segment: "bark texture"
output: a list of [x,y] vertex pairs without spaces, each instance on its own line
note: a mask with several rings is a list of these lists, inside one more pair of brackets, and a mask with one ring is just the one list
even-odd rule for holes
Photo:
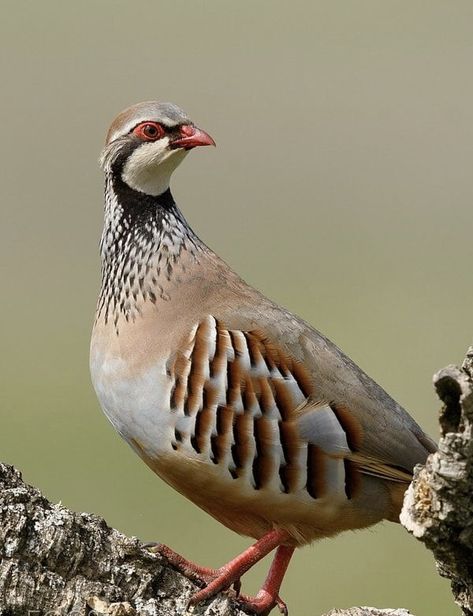
[[[11,466],[0,464],[0,615],[5,616],[97,616],[103,614],[114,616],[167,616],[173,614],[185,614],[188,599],[196,589],[194,585],[169,567],[159,555],[152,554],[135,538],[129,538],[111,528],[98,516],[70,511],[60,505],[49,503],[38,490],[23,483],[20,473]],[[195,616],[243,616],[242,612],[222,594],[206,605],[195,607]]]
[[417,467],[413,480],[406,494],[401,519],[402,524],[433,552],[439,574],[450,579],[453,596],[465,616],[473,616],[473,443],[472,439],[473,419],[473,347],[470,347],[462,367],[450,366],[438,372],[434,377],[434,385],[443,404],[439,419],[441,434],[438,452],[428,457],[425,467]]
[[[196,588],[194,584],[175,571],[162,557],[149,551],[135,538],[129,538],[107,526],[104,520],[92,514],[74,513],[58,504],[50,504],[37,489],[24,483],[19,472],[11,466],[0,464],[0,616],[136,616],[165,616],[186,614],[188,600]],[[473,349],[470,350],[461,369],[451,365],[434,376],[434,384],[444,405],[440,414],[441,438],[438,452],[430,456],[425,467],[417,467],[412,485],[407,492],[401,519],[404,526],[433,552],[440,575],[450,578],[455,600],[467,616],[473,616],[473,408]],[[192,609],[195,616],[245,616],[237,603],[222,593],[211,601]],[[324,616],[413,616],[404,609],[382,609],[358,607],[344,610],[333,610]]]

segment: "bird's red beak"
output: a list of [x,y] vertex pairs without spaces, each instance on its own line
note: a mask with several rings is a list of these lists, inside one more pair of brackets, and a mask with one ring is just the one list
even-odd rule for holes
[[181,148],[188,150],[195,147],[202,146],[216,145],[212,137],[202,130],[192,125],[182,125],[180,128],[180,136],[169,144],[172,149]]

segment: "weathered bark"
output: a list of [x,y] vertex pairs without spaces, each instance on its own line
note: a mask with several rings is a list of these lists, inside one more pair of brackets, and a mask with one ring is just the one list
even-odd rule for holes
[[434,377],[434,385],[443,404],[440,414],[441,437],[438,452],[429,457],[425,467],[417,467],[413,481],[407,492],[401,517],[402,524],[433,552],[440,575],[450,579],[454,599],[466,616],[473,616],[473,442],[472,438],[473,420],[473,347],[470,347],[462,367],[450,366],[438,372]]
[[[20,473],[10,466],[0,464],[0,615],[5,616],[66,616],[96,616],[103,614],[118,616],[165,616],[185,613],[188,600],[197,587],[170,567],[161,556],[151,553],[135,538],[129,538],[108,527],[104,520],[94,515],[72,512],[61,506],[49,503],[38,490],[23,483]],[[414,480],[407,493],[401,518],[404,525],[434,553],[440,574],[451,579],[454,597],[465,615],[473,616],[473,447],[472,436],[473,414],[473,352],[471,348],[462,368],[449,367],[436,374],[434,383],[444,406],[440,416],[442,435],[438,453],[430,456],[425,467],[416,468]],[[223,593],[206,604],[194,607],[195,616],[245,616],[236,603]],[[374,608],[361,607],[344,610],[334,610],[325,616],[411,616],[408,611],[401,609],[382,610]]]
[[[150,616],[165,616],[185,613],[188,599],[195,590],[193,584],[166,565],[162,558],[143,547],[136,538],[129,538],[111,528],[99,516],[72,512],[60,505],[51,504],[35,489],[23,483],[20,473],[10,466],[0,464],[0,614],[11,616],[50,616],[54,615],[95,616],[102,614],[117,616],[145,615]],[[212,616],[244,615],[224,594],[205,605],[197,607],[193,614]]]

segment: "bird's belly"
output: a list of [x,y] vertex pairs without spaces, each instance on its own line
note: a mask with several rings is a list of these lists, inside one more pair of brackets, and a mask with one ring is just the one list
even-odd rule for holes
[[324,537],[332,536],[344,530],[362,528],[379,522],[383,517],[375,506],[368,513],[356,506],[355,502],[331,494],[315,499],[310,497],[304,489],[288,494],[269,486],[258,490],[244,477],[232,478],[228,470],[212,463],[203,456],[190,455],[187,450],[178,448],[153,460],[141,454],[146,463],[166,482],[221,523],[235,532],[258,539],[273,528],[279,528],[287,531],[293,545],[303,545]]

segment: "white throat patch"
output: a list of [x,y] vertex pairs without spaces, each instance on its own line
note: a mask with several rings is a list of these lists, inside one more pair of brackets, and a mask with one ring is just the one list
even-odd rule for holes
[[169,138],[165,137],[155,142],[144,143],[131,154],[123,168],[122,178],[125,183],[132,188],[139,191],[153,196],[157,196],[163,193],[169,188],[170,178],[173,172],[186,156],[188,152],[184,149],[168,150]]

